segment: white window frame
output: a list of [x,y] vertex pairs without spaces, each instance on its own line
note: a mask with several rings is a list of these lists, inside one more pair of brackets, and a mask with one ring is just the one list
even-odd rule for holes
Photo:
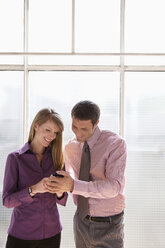
[[[6,65],[0,64],[0,71],[24,71],[24,125],[23,144],[27,139],[28,128],[29,104],[29,98],[28,94],[29,84],[29,72],[32,71],[94,71],[114,71],[120,73],[120,112],[119,121],[120,119],[119,128],[119,132],[122,137],[124,137],[124,129],[125,107],[125,72],[149,72],[154,71],[165,72],[165,66],[152,65],[146,66],[139,65],[129,66],[125,65],[124,60],[126,56],[165,56],[165,53],[125,53],[125,48],[124,44],[125,38],[125,0],[120,0],[120,53],[76,53],[75,50],[75,0],[72,0],[72,49],[71,53],[45,52],[28,52],[28,41],[29,9],[29,0],[24,0],[24,52],[0,52],[0,55],[7,56],[21,56],[24,58],[23,65],[18,65],[10,64]],[[74,65],[28,65],[28,56],[32,55],[39,56],[62,56],[66,55],[73,56],[79,55],[80,56],[116,56],[120,58],[120,64],[118,65]]]

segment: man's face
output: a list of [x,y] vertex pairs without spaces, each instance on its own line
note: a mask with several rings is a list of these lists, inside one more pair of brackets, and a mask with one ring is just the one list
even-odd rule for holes
[[92,120],[80,120],[73,117],[72,120],[72,130],[76,136],[76,137],[79,142],[83,142],[89,139],[93,134],[97,126],[99,121],[97,121],[97,123],[93,126],[92,122],[90,121]]

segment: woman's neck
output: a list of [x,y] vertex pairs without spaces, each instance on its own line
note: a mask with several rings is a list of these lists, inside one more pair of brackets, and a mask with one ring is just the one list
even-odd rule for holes
[[33,151],[36,155],[42,155],[44,153],[45,149],[44,147],[39,145],[40,144],[35,144],[37,143],[33,140],[30,144],[31,147]]

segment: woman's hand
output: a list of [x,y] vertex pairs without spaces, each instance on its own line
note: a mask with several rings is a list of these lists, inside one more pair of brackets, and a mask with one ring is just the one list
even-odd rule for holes
[[46,182],[47,182],[49,178],[44,178],[36,184],[31,186],[32,192],[32,194],[43,193],[48,192],[48,190],[46,186]]

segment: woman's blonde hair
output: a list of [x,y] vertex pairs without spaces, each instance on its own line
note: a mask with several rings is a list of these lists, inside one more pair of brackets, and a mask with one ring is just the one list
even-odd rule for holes
[[64,162],[64,160],[62,148],[62,133],[64,129],[64,127],[63,123],[59,114],[52,109],[46,108],[44,108],[39,111],[35,117],[31,125],[30,131],[29,133],[28,142],[31,143],[34,138],[35,134],[35,126],[36,124],[40,126],[41,125],[49,120],[53,121],[58,127],[59,130],[55,139],[55,140],[52,141],[50,145],[52,152],[52,157],[54,162],[55,168],[55,170],[61,170],[63,166]]

